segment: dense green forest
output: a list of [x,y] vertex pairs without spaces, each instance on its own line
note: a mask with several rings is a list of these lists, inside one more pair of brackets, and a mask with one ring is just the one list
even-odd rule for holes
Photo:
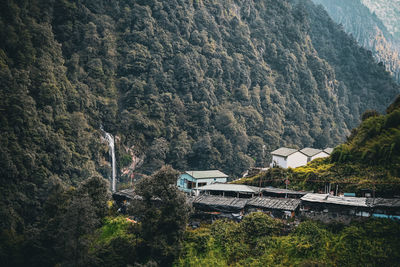
[[339,186],[341,192],[354,192],[361,193],[361,190],[367,189],[376,191],[376,195],[387,196],[399,195],[400,189],[400,96],[398,96],[394,102],[387,108],[387,113],[382,115],[373,110],[368,110],[363,114],[360,126],[352,130],[351,134],[348,138],[346,143],[340,145],[335,148],[330,157],[315,160],[304,166],[293,169],[288,169],[274,168],[265,173],[248,178],[239,180],[234,182],[258,186],[260,182],[264,185],[270,185],[283,186],[286,178],[291,180],[291,188],[305,190],[305,189],[318,191],[323,189],[326,183],[330,183]]
[[[171,266],[173,261],[176,260],[181,250],[181,244],[186,227],[190,210],[185,195],[177,189],[175,185],[178,172],[169,167],[164,167],[151,176],[143,178],[136,187],[136,192],[142,196],[142,200],[132,203],[132,209],[140,223],[122,216],[118,217],[117,206],[110,201],[108,185],[103,178],[98,177],[90,178],[75,188],[67,188],[60,186],[53,188],[44,204],[38,219],[31,225],[26,224],[23,233],[19,228],[23,225],[16,225],[14,230],[2,227],[6,222],[1,220],[2,228],[0,235],[0,266],[7,266],[107,266],[125,266],[129,264],[136,266]],[[27,214],[34,218],[34,214]],[[2,219],[7,217],[2,215]]]
[[[102,140],[101,126],[116,137],[118,170],[132,163],[132,154],[141,161],[140,173],[151,174],[166,163],[181,171],[189,169],[220,169],[231,175],[238,175],[250,166],[262,164],[262,145],[271,150],[281,145],[322,147],[336,145],[344,140],[366,109],[373,109],[382,112],[400,90],[383,66],[375,64],[371,53],[361,47],[328,17],[327,12],[308,1],[269,0],[255,1],[196,1],[53,0],[5,0],[0,2],[0,227],[0,265],[48,266],[61,265],[82,266],[92,264],[104,250],[94,251],[88,238],[94,234],[94,230],[104,224],[105,216],[113,214],[113,208],[106,209],[108,183],[103,178],[109,176],[108,147]],[[151,238],[152,228],[135,229],[135,241],[144,240],[140,251],[150,251],[138,263],[146,263],[152,256],[160,263],[171,263],[176,247],[166,245],[179,243],[183,229],[165,216],[173,207],[172,203],[161,215],[156,212],[146,216],[150,220],[154,214],[168,221],[176,236],[160,232],[160,245]]]
[[[382,62],[388,70],[399,83],[400,81],[400,38],[391,31],[388,30],[382,20],[388,17],[390,12],[388,7],[386,9],[383,16],[378,17],[370,6],[374,5],[372,2],[367,4],[361,0],[313,0],[314,3],[323,5],[333,20],[339,24],[343,25],[344,30],[353,36],[359,44],[369,50],[371,50],[377,62]],[[400,20],[398,15],[392,18],[393,22],[400,25]],[[392,7],[396,5],[394,1],[386,1],[385,5]],[[394,7],[392,10],[396,10]]]
[[225,221],[217,221],[210,225],[206,225],[198,229],[186,231],[184,242],[184,249],[180,258],[176,262],[176,266],[381,266],[398,266],[400,258],[400,224],[389,220],[371,220],[346,226],[342,225],[324,225],[310,221],[303,222],[294,229],[290,229],[280,221],[262,213],[253,213],[245,217],[240,223]]

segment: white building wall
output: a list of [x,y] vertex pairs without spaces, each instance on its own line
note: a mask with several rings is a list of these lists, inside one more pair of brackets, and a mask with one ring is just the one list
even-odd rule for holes
[[196,188],[198,185],[198,183],[207,183],[208,186],[209,184],[218,182],[219,183],[225,183],[227,182],[227,178],[212,178],[208,179],[196,179]]
[[300,152],[295,152],[287,157],[287,168],[292,167],[290,168],[295,168],[301,166],[303,166],[307,164],[307,156]]
[[278,166],[282,168],[287,168],[287,161],[285,157],[274,155],[272,155],[272,160],[271,167]]
[[313,160],[317,158],[322,158],[330,156],[325,152],[321,151],[321,152],[317,154],[312,157],[311,156],[311,160]]

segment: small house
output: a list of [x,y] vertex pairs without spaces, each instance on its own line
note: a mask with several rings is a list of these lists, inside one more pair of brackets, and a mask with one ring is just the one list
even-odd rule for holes
[[367,205],[371,206],[373,208],[373,212],[372,216],[374,217],[383,218],[388,218],[400,220],[400,199],[396,198],[389,199],[381,198],[367,198]]
[[326,194],[309,193],[301,198],[302,201],[300,209],[302,216],[310,218],[320,220],[324,222],[338,221],[340,222],[347,223],[356,218],[367,217],[371,216],[371,207],[367,203],[367,199],[362,197],[346,197],[334,196]]
[[282,168],[295,168],[301,166],[303,166],[307,164],[307,156],[296,149],[294,149],[282,147],[272,152],[271,151],[272,159],[271,167],[276,167],[278,166]]
[[249,200],[246,205],[246,213],[257,211],[265,212],[277,218],[291,218],[295,216],[295,214],[298,210],[301,201],[300,199],[278,198],[256,197]]
[[307,163],[317,158],[321,158],[328,157],[329,155],[328,153],[324,151],[319,149],[309,148],[308,147],[300,150],[300,152],[307,156]]
[[188,193],[192,193],[195,188],[207,185],[214,183],[226,183],[229,176],[218,170],[208,170],[206,171],[187,171],[179,176],[177,183],[178,188],[182,191]]
[[242,199],[238,198],[226,197],[206,195],[195,196],[192,202],[192,206],[197,210],[195,211],[214,212],[235,213],[239,213],[243,211],[248,199]]

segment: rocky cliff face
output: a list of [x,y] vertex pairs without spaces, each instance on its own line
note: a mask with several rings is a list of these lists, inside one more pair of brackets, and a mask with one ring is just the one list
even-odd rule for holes
[[399,27],[400,23],[399,14],[399,4],[394,1],[381,1],[359,0],[312,0],[317,4],[322,4],[331,17],[338,23],[343,25],[344,29],[356,39],[359,44],[367,49],[372,51],[377,62],[382,62],[385,66],[387,71],[389,71],[397,81],[400,81],[400,50]]
[[364,5],[368,7],[371,12],[376,14],[376,15],[383,23],[389,32],[398,40],[400,39],[400,2],[396,0],[360,0]]

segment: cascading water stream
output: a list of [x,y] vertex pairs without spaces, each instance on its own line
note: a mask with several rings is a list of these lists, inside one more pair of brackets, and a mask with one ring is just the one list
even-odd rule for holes
[[114,192],[116,191],[116,168],[115,149],[115,143],[114,138],[111,134],[104,131],[102,127],[101,126],[101,130],[104,132],[105,138],[107,141],[109,145],[110,150],[109,151],[111,157],[112,163],[111,161],[112,167],[112,179],[111,184],[112,188],[111,188],[113,193]]

